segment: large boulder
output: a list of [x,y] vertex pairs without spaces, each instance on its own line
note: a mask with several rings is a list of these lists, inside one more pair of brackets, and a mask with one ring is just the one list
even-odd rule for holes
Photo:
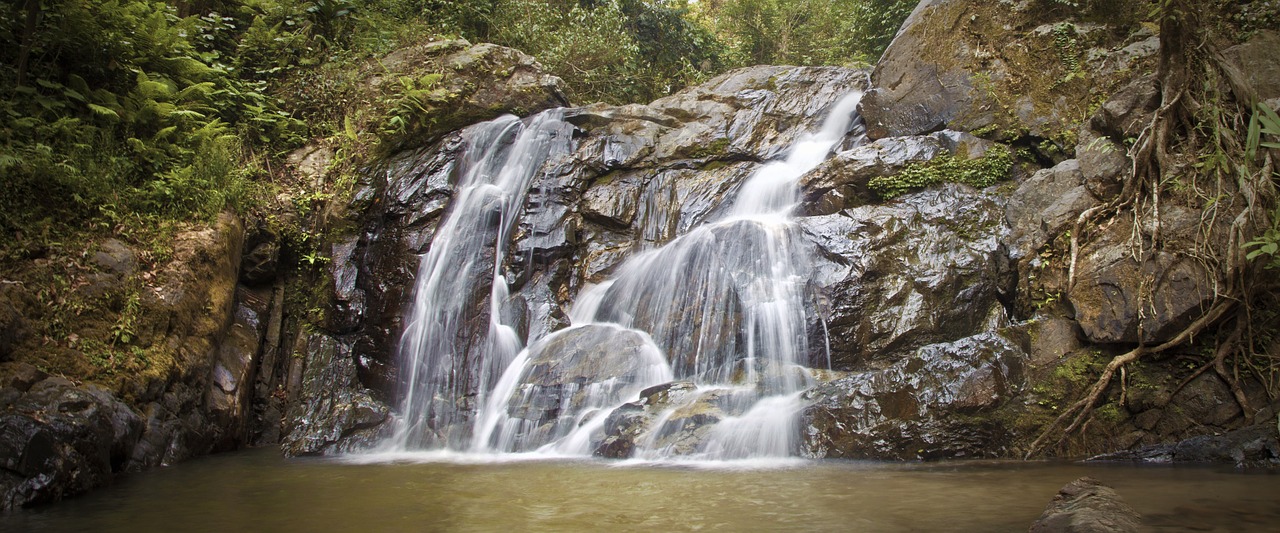
[[31,366],[19,364],[9,376],[8,383],[0,384],[0,511],[53,501],[107,484],[115,473],[123,471],[130,460],[130,453],[138,441],[143,429],[142,421],[129,407],[98,386],[80,387],[61,377],[50,377]]
[[[999,298],[1010,290],[1011,277],[999,240],[1006,229],[999,197],[952,184],[904,196],[890,203],[863,206],[830,215],[802,218],[799,222],[808,240],[817,246],[811,283],[817,286],[830,345],[830,365],[839,371],[891,363],[894,357],[926,344],[952,341],[1002,325],[1007,313]],[[815,355],[812,359],[814,366],[826,366],[827,362]]]
[[810,457],[899,460],[992,457],[1005,455],[1012,438],[1007,427],[994,417],[984,417],[1020,393],[1025,385],[1026,352],[1020,345],[996,333],[984,333],[953,342],[926,346],[883,370],[856,373],[813,388],[802,396],[809,405],[803,412],[803,454]]
[[1074,147],[1075,121],[1089,113],[1097,94],[1108,94],[1130,77],[1130,72],[1151,64],[1159,40],[1148,32],[1125,35],[1120,26],[1077,21],[1059,9],[1046,9],[1041,1],[970,2],[959,0],[930,0],[920,3],[885,52],[872,74],[872,87],[860,105],[870,138],[879,138],[922,134],[947,128],[965,131],[981,131],[1005,138],[1028,136],[1054,140],[1063,150]]
[[[385,138],[391,148],[411,149],[432,143],[449,132],[505,114],[528,115],[544,109],[568,105],[562,80],[545,72],[533,57],[514,49],[487,43],[473,45],[464,39],[434,40],[401,48],[361,68],[365,80],[357,97],[374,108],[373,117],[382,117],[384,124],[356,124],[371,130],[385,130],[392,119],[399,118],[398,132]],[[406,112],[426,108],[426,112]]]
[[1193,247],[1199,238],[1196,234],[1201,223],[1198,212],[1170,205],[1162,215],[1161,224],[1170,245],[1160,250],[1140,250],[1141,242],[1135,242],[1132,220],[1124,216],[1100,229],[1100,235],[1082,248],[1076,268],[1076,280],[1066,295],[1087,338],[1094,343],[1144,343],[1154,345],[1170,340],[1207,311],[1217,296],[1217,276],[1198,259]]
[[642,390],[671,380],[671,372],[662,354],[645,333],[608,324],[591,324],[559,331],[540,340],[528,348],[528,358],[506,403],[506,417],[499,438],[514,451],[527,451],[568,435],[589,417],[597,416],[600,410],[612,409],[633,398]]

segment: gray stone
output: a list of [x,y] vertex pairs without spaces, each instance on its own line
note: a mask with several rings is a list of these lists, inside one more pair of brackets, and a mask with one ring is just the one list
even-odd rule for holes
[[298,349],[303,350],[305,365],[298,401],[291,406],[287,415],[290,426],[280,445],[288,456],[315,455],[335,453],[369,445],[387,436],[389,432],[390,409],[373,398],[357,379],[356,365],[348,342],[320,334],[312,334],[299,339]]
[[[822,299],[830,303],[824,315],[830,343],[831,363],[836,370],[856,370],[927,344],[955,340],[1001,325],[1006,310],[997,297],[1011,290],[1012,271],[1002,264],[1001,237],[1006,230],[999,198],[965,186],[952,184],[907,195],[885,205],[869,205],[831,215],[802,218],[799,222],[806,239],[817,247],[811,280]],[[815,355],[814,366],[825,367],[825,361]]]
[[1263,101],[1280,98],[1280,61],[1276,61],[1276,50],[1280,49],[1280,32],[1268,29],[1259,31],[1246,42],[1223,51],[1223,55],[1242,76],[1258,100]]
[[99,244],[99,249],[93,256],[94,263],[101,269],[121,277],[132,275],[137,269],[137,257],[133,250],[121,241],[114,239],[107,239]]

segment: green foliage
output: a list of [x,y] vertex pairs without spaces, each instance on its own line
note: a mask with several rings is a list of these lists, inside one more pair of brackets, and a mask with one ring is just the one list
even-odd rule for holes
[[872,178],[868,183],[868,187],[883,199],[891,199],[910,191],[941,183],[950,182],[967,184],[976,187],[986,187],[1008,178],[1013,162],[1013,157],[1009,147],[998,144],[988,150],[983,157],[975,159],[959,159],[945,154],[926,163],[918,163],[909,165],[897,174]]
[[1055,49],[1062,64],[1067,72],[1062,78],[1058,80],[1056,84],[1065,84],[1083,75],[1080,63],[1081,49],[1079,41],[1076,35],[1077,31],[1074,24],[1063,22],[1054,26],[1053,30]]
[[75,228],[86,222],[116,218],[122,213],[150,213],[177,219],[208,218],[225,206],[243,204],[248,187],[242,165],[245,140],[255,141],[259,149],[295,143],[303,128],[264,93],[264,83],[239,78],[225,59],[237,19],[210,13],[181,19],[172,5],[136,0],[62,0],[38,3],[37,24],[27,31],[27,9],[7,4],[1,11],[6,40],[18,42],[0,54],[0,91],[8,96],[0,105],[0,167],[8,177],[0,186],[0,227],[19,230],[43,219]]
[[730,47],[736,64],[799,64],[804,65],[870,62],[878,58],[917,3],[913,0],[738,0],[740,1],[699,3],[700,17]]

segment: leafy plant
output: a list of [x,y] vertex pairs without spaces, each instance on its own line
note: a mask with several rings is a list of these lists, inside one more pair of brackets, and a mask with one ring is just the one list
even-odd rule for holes
[[868,187],[883,199],[891,199],[910,191],[936,184],[948,182],[962,183],[977,187],[986,187],[1008,178],[1013,162],[1011,150],[1005,145],[998,144],[987,150],[983,157],[975,159],[958,159],[948,155],[938,157],[926,163],[913,163],[896,174],[872,178],[868,183]]

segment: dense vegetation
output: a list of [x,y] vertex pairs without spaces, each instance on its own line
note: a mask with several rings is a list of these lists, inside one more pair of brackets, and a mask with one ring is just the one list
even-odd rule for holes
[[534,55],[554,73],[569,81],[572,101],[647,101],[736,66],[759,63],[821,64],[869,61],[879,54],[915,2],[902,0],[749,0],[687,4],[680,1],[624,0],[22,0],[0,4],[0,155],[0,229],[9,237],[0,252],[8,260],[38,257],[81,228],[143,234],[174,221],[207,219],[227,205],[244,207],[274,196],[268,185],[274,158],[306,139],[342,132],[341,119],[319,115],[325,102],[296,97],[302,87],[339,87],[355,63],[436,33],[513,46]]
[[[404,145],[415,127],[436,122],[431,106],[449,107],[451,102],[433,100],[440,74],[417,74],[372,95],[364,83],[391,51],[447,36],[509,45],[536,56],[546,69],[564,79],[572,103],[648,101],[737,66],[758,63],[848,63],[874,60],[915,2],[900,0],[749,0],[700,4],[655,0],[17,0],[0,3],[0,250],[0,279],[34,299],[25,313],[32,325],[25,357],[47,371],[105,383],[148,366],[137,336],[148,313],[139,306],[144,286],[173,255],[173,236],[181,230],[206,224],[228,207],[281,237],[284,263],[298,270],[289,283],[302,287],[324,267],[322,225],[311,222],[330,199],[349,188],[352,175],[371,158]],[[141,271],[105,294],[80,289],[92,283],[94,253],[108,236],[136,250]],[[332,183],[318,183],[285,173],[284,156],[311,140],[330,149]],[[306,301],[309,292],[291,285],[290,298]],[[318,307],[304,302],[294,306],[312,316]],[[11,303],[0,293],[0,309]]]

